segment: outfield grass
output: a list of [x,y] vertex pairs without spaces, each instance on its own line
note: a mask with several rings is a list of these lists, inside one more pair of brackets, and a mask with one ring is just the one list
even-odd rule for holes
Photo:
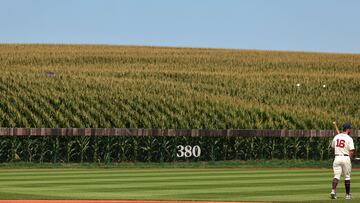
[[[52,169],[0,169],[0,199],[126,199],[169,200],[215,200],[238,201],[288,201],[292,202],[307,201],[314,201],[318,202],[329,201],[330,184],[332,173],[331,169],[271,169],[237,168],[201,168],[197,169],[185,168],[181,169],[169,168],[146,168],[140,169],[132,168],[128,169],[124,168],[56,168]],[[354,200],[360,200],[360,170],[353,171],[352,190]],[[344,186],[339,184],[338,195],[342,200],[344,192]]]
[[[112,168],[135,169],[143,169],[148,168],[152,169],[157,168],[163,168],[167,169],[176,168],[176,169],[185,168],[189,169],[190,168],[204,168],[208,169],[213,168],[318,168],[316,169],[325,168],[332,168],[332,160],[303,160],[299,159],[295,160],[289,160],[273,159],[271,160],[253,160],[217,161],[189,161],[167,162],[157,163],[159,162],[132,162],[110,163],[95,163],[91,162],[77,163],[45,163],[23,162],[12,162],[0,163],[0,169],[48,169],[53,168],[88,169],[101,168],[105,169]],[[352,162],[354,168],[360,168],[360,163],[356,162]]]

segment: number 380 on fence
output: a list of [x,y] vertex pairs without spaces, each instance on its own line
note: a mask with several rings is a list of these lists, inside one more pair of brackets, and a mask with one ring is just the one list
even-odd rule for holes
[[193,146],[193,147],[189,145],[183,146],[184,145],[179,145],[177,146],[178,154],[177,152],[177,157],[181,158],[182,157],[188,158],[191,157],[200,157],[201,153],[201,148],[197,145]]

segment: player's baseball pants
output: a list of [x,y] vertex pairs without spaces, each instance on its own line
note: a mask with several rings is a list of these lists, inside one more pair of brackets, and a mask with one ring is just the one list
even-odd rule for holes
[[351,166],[351,161],[349,157],[350,156],[335,156],[335,158],[333,164],[334,178],[340,180],[341,175],[344,174],[345,178],[345,180],[350,180],[351,170],[352,164]]

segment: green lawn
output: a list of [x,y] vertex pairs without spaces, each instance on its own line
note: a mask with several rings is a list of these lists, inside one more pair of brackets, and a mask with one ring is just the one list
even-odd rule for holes
[[[131,168],[70,168],[38,169],[4,169],[0,170],[0,199],[140,199],[173,200],[214,200],[237,201],[290,201],[294,202],[305,201],[313,201],[320,202],[329,200],[330,182],[332,174],[331,169],[272,169],[230,168],[226,169],[212,168],[193,169],[153,168],[145,168],[141,169]],[[354,200],[360,200],[360,170],[353,171],[352,190]],[[344,188],[343,183],[340,183],[337,195],[343,200]]]

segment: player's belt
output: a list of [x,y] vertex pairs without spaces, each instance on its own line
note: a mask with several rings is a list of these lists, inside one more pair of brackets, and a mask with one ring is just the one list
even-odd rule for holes
[[344,154],[335,154],[335,156],[348,156],[350,155]]

